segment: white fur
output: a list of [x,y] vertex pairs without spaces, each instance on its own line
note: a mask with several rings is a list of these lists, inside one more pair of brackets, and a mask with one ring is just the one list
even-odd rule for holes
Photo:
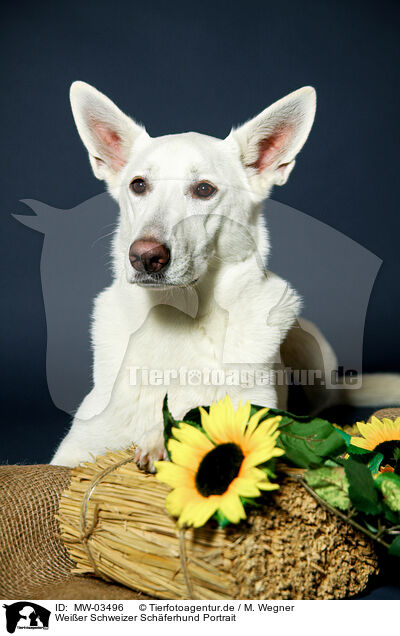
[[[296,319],[301,300],[288,283],[264,269],[269,250],[268,232],[260,219],[261,204],[274,186],[285,182],[310,131],[315,111],[315,91],[310,86],[300,89],[270,107],[222,140],[194,133],[151,138],[143,128],[121,112],[109,99],[87,84],[76,82],[71,87],[72,109],[80,136],[87,149],[95,175],[105,180],[110,193],[120,204],[120,220],[113,244],[114,282],[96,298],[92,326],[94,387],[78,409],[71,429],[57,450],[51,463],[72,466],[96,455],[134,443],[138,445],[141,465],[151,468],[154,460],[164,455],[162,415],[162,400],[168,390],[170,410],[179,419],[192,407],[217,400],[229,392],[235,404],[241,400],[274,407],[278,406],[278,395],[274,385],[252,387],[199,385],[146,386],[142,381],[132,385],[132,368],[141,367],[163,370],[238,368],[242,369],[268,368],[277,358],[281,344]],[[143,287],[128,258],[130,244],[148,235],[170,246],[171,260],[162,283],[156,288]],[[191,187],[204,179],[219,189],[208,201],[192,197]],[[145,178],[150,187],[144,195],[135,195],[130,187],[131,181],[138,176]],[[285,407],[284,394],[279,405]]]

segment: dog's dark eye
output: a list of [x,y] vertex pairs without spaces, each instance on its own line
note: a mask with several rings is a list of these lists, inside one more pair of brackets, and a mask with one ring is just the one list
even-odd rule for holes
[[207,182],[200,182],[194,187],[193,192],[194,196],[200,198],[209,198],[216,190],[216,188],[209,183]]
[[146,191],[147,187],[146,181],[142,178],[138,177],[133,180],[130,185],[131,189],[137,194],[142,194]]

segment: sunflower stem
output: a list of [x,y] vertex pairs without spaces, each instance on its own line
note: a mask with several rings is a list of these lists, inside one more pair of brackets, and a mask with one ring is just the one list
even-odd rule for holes
[[386,532],[386,526],[384,525],[382,525],[381,521],[378,517],[378,527],[377,538],[381,536]]

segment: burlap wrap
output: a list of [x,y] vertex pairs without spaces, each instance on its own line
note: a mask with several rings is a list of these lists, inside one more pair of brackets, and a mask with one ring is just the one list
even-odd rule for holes
[[0,466],[0,503],[1,509],[0,536],[0,598],[5,599],[131,599],[144,598],[142,595],[120,585],[107,584],[94,578],[71,575],[71,569],[74,565],[59,537],[58,525],[54,515],[58,508],[59,499],[62,491],[69,484],[71,468],[44,465],[22,466],[6,466]]

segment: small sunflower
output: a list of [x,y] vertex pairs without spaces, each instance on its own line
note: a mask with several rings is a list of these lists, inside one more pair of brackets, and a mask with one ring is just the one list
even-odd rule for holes
[[230,522],[237,523],[246,517],[241,498],[258,497],[262,490],[275,490],[280,485],[269,482],[266,472],[257,467],[273,458],[283,455],[284,451],[276,446],[276,440],[279,435],[278,426],[282,416],[271,417],[259,423],[261,418],[268,412],[267,408],[260,409],[250,418],[250,401],[234,410],[230,397],[226,395],[225,400],[211,405],[208,413],[200,407],[202,430],[184,422],[172,429],[173,438],[168,441],[168,447],[171,457],[171,462],[156,462],[157,478],[173,488],[166,499],[166,508],[172,516],[178,517],[178,525],[190,525],[197,527],[204,525],[211,516],[219,510]]
[[357,422],[358,430],[362,437],[351,437],[351,445],[370,451],[378,452],[383,454],[383,456],[381,472],[390,472],[394,471],[394,467],[399,460],[400,454],[400,416],[394,420],[384,417],[380,420],[376,416],[372,416],[370,422]]

